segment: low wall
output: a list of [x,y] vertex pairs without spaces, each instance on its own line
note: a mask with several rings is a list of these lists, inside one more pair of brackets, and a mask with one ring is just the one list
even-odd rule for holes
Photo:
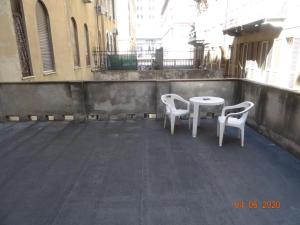
[[27,120],[31,115],[38,116],[38,120],[43,120],[50,115],[55,117],[55,119],[62,119],[66,115],[74,115],[76,120],[84,120],[90,115],[102,119],[125,119],[129,117],[143,118],[145,114],[156,114],[157,118],[161,117],[164,110],[163,104],[161,103],[160,96],[167,93],[176,93],[187,99],[194,96],[206,95],[223,97],[228,105],[236,102],[236,93],[238,90],[238,80],[167,80],[159,81],[155,80],[145,81],[113,81],[61,82],[56,82],[16,83],[0,83],[0,116],[3,121],[10,116],[18,116],[22,120]]
[[181,79],[197,79],[218,78],[222,78],[224,73],[222,70],[210,70],[188,69],[171,69],[169,70],[155,70],[133,71],[128,71],[124,70],[120,71],[112,71],[94,72],[94,80],[99,81],[114,81],[145,80],[158,80]]
[[[254,109],[250,112],[248,122],[253,127],[279,144],[300,156],[300,94],[298,93],[260,84],[245,80],[231,79],[218,79],[196,80],[189,79],[185,80],[162,80],[116,81],[59,82],[13,83],[0,83],[0,118],[3,122],[10,116],[17,116],[22,120],[28,120],[30,116],[37,116],[39,120],[46,120],[48,116],[54,116],[55,120],[63,120],[65,115],[73,115],[75,120],[97,119],[102,120],[114,119],[143,118],[149,114],[155,114],[156,118],[161,118],[164,111],[164,107],[160,99],[161,95],[167,93],[175,93],[180,95],[187,99],[194,96],[218,96],[225,99],[225,105],[231,105],[244,100],[249,100],[255,103]],[[217,107],[209,110],[216,113],[221,109]],[[205,109],[201,109],[205,114]]]
[[241,82],[240,88],[241,94],[243,100],[249,100],[255,103],[255,108],[249,114],[247,122],[253,127],[266,136],[272,139],[276,143],[282,146],[300,157],[300,93],[299,93],[264,85],[250,81],[245,80]]

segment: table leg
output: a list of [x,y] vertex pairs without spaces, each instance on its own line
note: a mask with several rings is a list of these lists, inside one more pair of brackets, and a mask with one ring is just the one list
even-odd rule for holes
[[193,126],[192,135],[195,139],[197,135],[198,119],[199,105],[195,104],[194,105],[193,121]]

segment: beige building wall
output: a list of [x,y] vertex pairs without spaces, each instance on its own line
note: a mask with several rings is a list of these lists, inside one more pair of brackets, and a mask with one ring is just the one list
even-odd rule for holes
[[119,49],[117,49],[121,52],[134,51],[136,50],[136,0],[116,0],[117,2],[116,7],[117,21],[118,33],[119,31],[118,38],[118,45]]
[[0,3],[0,26],[1,30],[0,35],[0,82],[7,81],[17,81],[21,79],[21,67],[19,62],[19,58],[17,50],[17,44],[15,40],[15,33],[13,25],[13,19],[11,15],[10,1],[6,0],[2,0]]
[[[36,10],[37,0],[23,0],[23,8],[32,68],[32,76],[23,78],[20,63],[14,25],[12,15],[10,0],[0,0],[0,23],[1,27],[0,40],[0,81],[43,81],[66,80],[87,80],[92,79],[93,58],[92,53],[93,49],[99,46],[104,47],[106,42],[106,36],[103,32],[112,32],[115,27],[115,22],[113,18],[108,15],[99,15],[96,11],[96,0],[91,3],[86,3],[82,0],[77,1],[71,0],[44,0],[42,1],[47,9],[49,15],[49,19],[53,48],[55,67],[55,71],[47,74],[43,73],[43,67],[37,27]],[[74,50],[71,41],[71,20],[72,16],[75,20],[77,25],[79,53],[80,57],[80,66],[75,68],[74,65],[73,54]],[[89,40],[91,65],[87,65],[86,60],[86,45],[84,25],[87,25],[89,33]],[[97,20],[102,22],[97,24]],[[97,38],[100,33],[101,38]]]
[[223,69],[225,76],[236,77],[242,77],[259,82],[281,87],[300,91],[300,28],[299,18],[300,2],[297,0],[280,0],[276,1],[268,0],[230,0],[226,1],[216,0],[210,0],[206,1],[198,1],[199,12],[195,24],[196,37],[202,44],[204,51],[204,58],[203,63],[205,68],[212,69]]

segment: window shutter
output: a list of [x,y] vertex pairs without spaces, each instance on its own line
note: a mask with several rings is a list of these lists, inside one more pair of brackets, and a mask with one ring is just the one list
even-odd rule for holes
[[30,76],[32,75],[31,61],[29,48],[28,46],[27,33],[25,23],[23,10],[22,3],[21,1],[13,0],[11,0],[11,6],[14,24],[17,44],[20,62],[23,77]]
[[39,36],[40,46],[43,64],[43,71],[45,72],[50,71],[54,71],[54,63],[53,50],[51,40],[51,36],[49,24],[49,20],[47,12],[44,6],[39,2],[37,2],[37,10],[36,14],[37,18],[37,23]]
[[25,29],[22,23],[23,23],[22,18],[20,15],[16,14],[14,14],[14,19],[16,35],[18,47],[19,54],[21,67],[22,69],[22,74],[24,77],[32,75],[31,67],[31,63],[29,53],[28,45],[25,32]]

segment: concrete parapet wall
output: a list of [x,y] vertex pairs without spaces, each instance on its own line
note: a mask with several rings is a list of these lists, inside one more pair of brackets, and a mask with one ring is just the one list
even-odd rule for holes
[[112,71],[94,72],[94,80],[101,81],[118,81],[139,80],[159,80],[182,79],[197,79],[218,78],[222,78],[224,73],[220,69],[220,71],[216,70],[210,71],[211,70],[188,69],[172,69],[168,70],[156,70],[134,71],[124,71],[126,70],[118,71]]
[[[63,120],[65,116],[72,115],[75,120],[98,119],[98,120],[144,118],[151,114],[157,118],[161,118],[164,112],[164,107],[160,99],[161,95],[167,93],[175,93],[180,95],[187,99],[194,96],[218,96],[225,99],[225,105],[231,105],[244,100],[249,100],[254,102],[255,106],[249,115],[248,123],[259,131],[273,140],[296,154],[300,155],[300,94],[286,90],[260,84],[245,80],[233,79],[218,79],[196,80],[189,79],[185,80],[149,80],[127,81],[96,81],[74,82],[47,82],[25,83],[0,83],[0,117],[3,122],[11,116],[19,117],[20,120],[29,120],[30,116],[37,116],[38,120],[46,120],[50,116],[54,116],[54,120]],[[201,108],[201,112],[210,112],[219,113],[221,109],[217,107],[212,109]]]
[[117,81],[57,82],[15,83],[0,83],[0,109],[2,121],[6,119],[10,116],[18,116],[22,120],[27,120],[31,115],[38,116],[39,121],[45,119],[47,115],[52,115],[56,118],[61,118],[66,115],[73,115],[76,120],[83,120],[87,118],[91,115],[100,119],[107,119],[111,118],[120,119],[125,119],[129,117],[143,117],[147,114],[156,114],[159,119],[163,115],[164,108],[159,96],[168,93],[176,93],[187,99],[194,96],[209,95],[222,97],[226,100],[226,104],[231,104],[236,102],[236,94],[238,87],[238,80],[192,80],[169,80]]
[[250,81],[245,80],[240,82],[242,99],[251,101],[255,103],[255,108],[250,113],[247,122],[258,131],[272,139],[276,143],[291,151],[300,157],[300,93],[299,93],[264,85]]

